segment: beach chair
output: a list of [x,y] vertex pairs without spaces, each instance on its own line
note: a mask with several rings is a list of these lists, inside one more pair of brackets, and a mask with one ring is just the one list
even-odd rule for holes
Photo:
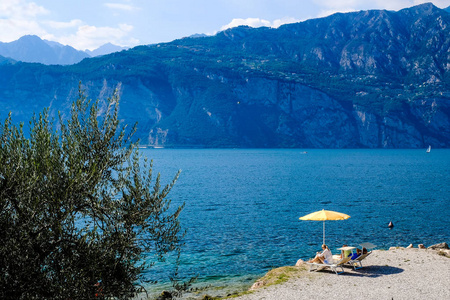
[[[349,262],[346,262],[350,265],[353,266],[355,270],[360,269],[363,267],[362,264],[362,260],[363,260],[372,253],[372,250],[355,257],[353,256],[349,257],[351,258]],[[368,243],[363,243],[359,245],[363,248],[361,249],[372,249],[376,247],[376,245],[366,242]]]
[[[313,263],[306,262],[306,264],[310,266],[309,270],[310,272],[315,271],[317,271],[325,268],[329,268],[338,275],[344,273],[344,270],[343,265],[349,262],[350,261],[350,257],[346,257],[341,259],[340,260],[331,264],[327,264]],[[339,268],[343,271],[339,272],[338,272],[337,268],[338,269]]]

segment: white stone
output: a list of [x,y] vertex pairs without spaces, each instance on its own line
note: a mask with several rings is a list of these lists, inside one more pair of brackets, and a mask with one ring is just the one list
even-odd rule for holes
[[299,259],[295,265],[296,266],[298,267],[299,266],[303,265],[305,262],[301,259]]
[[260,288],[264,286],[266,284],[262,281],[256,281],[251,287],[249,290],[255,290]]

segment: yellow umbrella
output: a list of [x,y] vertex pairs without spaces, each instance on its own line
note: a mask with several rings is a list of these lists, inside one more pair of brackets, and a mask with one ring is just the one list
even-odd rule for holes
[[323,210],[315,212],[309,214],[299,218],[301,220],[323,221],[323,244],[325,244],[325,221],[328,220],[344,220],[350,218],[350,216],[346,214],[333,211],[325,210],[323,208]]

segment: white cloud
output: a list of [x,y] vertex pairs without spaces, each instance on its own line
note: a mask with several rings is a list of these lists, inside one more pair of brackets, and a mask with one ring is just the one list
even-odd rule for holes
[[50,12],[43,7],[38,5],[35,3],[22,0],[0,0],[0,29],[1,37],[3,42],[10,42],[15,40],[24,35],[31,34],[40,35],[45,34],[45,30],[42,28],[37,20],[37,16],[46,15]]
[[26,18],[35,17],[39,15],[47,14],[50,12],[43,7],[36,4],[36,3],[23,0],[2,0],[0,3],[0,18],[17,18],[22,19]]
[[252,27],[261,27],[263,26],[270,27],[271,24],[270,21],[265,20],[258,18],[253,18],[241,19],[237,18],[239,19],[234,19],[228,24],[221,27],[221,30],[227,30],[225,29],[246,25]]
[[300,20],[295,18],[289,17],[283,17],[285,18],[275,20],[272,22],[272,26],[270,27],[277,28],[285,24],[297,23],[305,20]]
[[116,3],[104,3],[105,6],[111,9],[115,9],[119,10],[128,11],[138,10],[139,8],[136,7],[128,4]]
[[67,22],[46,21],[42,23],[52,28],[51,33],[46,33],[39,36],[44,39],[55,41],[65,45],[69,45],[79,50],[93,50],[106,43],[112,43],[121,46],[127,46],[139,44],[139,41],[129,37],[129,33],[133,31],[133,26],[126,24],[118,24],[117,27],[110,27],[106,26],[100,27],[89,25],[79,19],[75,19]]
[[275,20],[271,22],[270,21],[258,18],[237,19],[233,19],[230,23],[221,27],[221,30],[225,30],[231,28],[244,25],[256,28],[259,27],[268,27],[277,28],[282,25],[285,24],[299,22],[301,21],[294,18],[288,17],[287,17],[286,18],[280,19]]
[[38,23],[32,20],[18,19],[0,19],[0,23],[1,41],[4,42],[10,42],[16,40],[22,36],[27,35],[42,35],[46,33],[46,31],[40,27]]
[[85,49],[93,50],[106,43],[110,42],[122,46],[133,45],[138,44],[138,40],[129,37],[129,33],[133,30],[133,26],[126,24],[119,24],[118,28],[108,27],[100,27],[85,25],[80,26],[74,34],[64,36],[57,38],[57,41],[63,44],[69,44],[73,47],[80,50],[87,50]]
[[52,28],[57,29],[64,29],[75,28],[82,25],[84,23],[80,20],[78,19],[74,19],[68,22],[49,21],[43,21],[42,23],[47,25]]

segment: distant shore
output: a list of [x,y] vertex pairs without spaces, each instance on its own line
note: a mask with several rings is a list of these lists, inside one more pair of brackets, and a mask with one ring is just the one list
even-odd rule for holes
[[244,300],[255,300],[264,299],[268,300],[329,299],[390,299],[450,299],[450,250],[431,250],[414,248],[410,249],[400,247],[387,250],[376,250],[363,261],[363,268],[356,270],[345,266],[345,273],[337,275],[328,269],[316,272],[309,272],[305,265],[279,268],[271,271],[256,283],[261,287],[233,299]]

